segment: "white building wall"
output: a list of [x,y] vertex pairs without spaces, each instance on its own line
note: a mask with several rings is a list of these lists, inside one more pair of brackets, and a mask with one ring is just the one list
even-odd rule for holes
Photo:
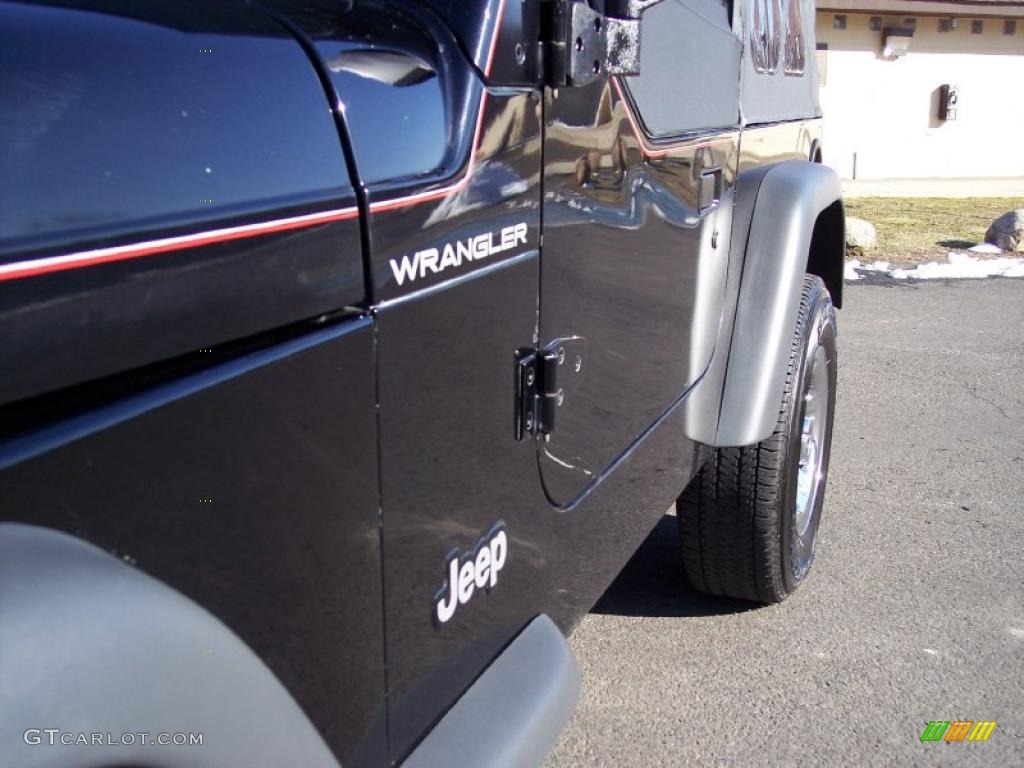
[[[818,11],[816,28],[817,40],[828,44],[828,52],[819,52],[819,66],[825,58],[820,97],[824,120],[824,162],[835,168],[842,178],[1001,177],[1024,177],[1024,19],[1018,19],[1016,35],[1003,35],[1003,19],[984,18],[982,34],[971,34],[971,18],[960,18],[957,30],[939,34],[937,17],[919,17],[908,55],[894,61],[881,58],[882,32],[869,31],[869,15],[847,13],[847,29],[833,29],[833,11]],[[938,120],[938,89],[944,82],[959,85],[957,120],[945,122]],[[902,26],[903,17],[883,16],[883,26]]]

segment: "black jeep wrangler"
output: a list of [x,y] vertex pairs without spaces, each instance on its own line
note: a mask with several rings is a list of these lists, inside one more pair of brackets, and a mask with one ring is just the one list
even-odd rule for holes
[[806,578],[813,559],[828,466],[837,371],[835,310],[841,303],[845,218],[836,174],[821,165],[811,0],[210,0],[0,0],[0,753],[3,766],[242,766],[529,765],[541,761],[573,709],[580,681],[566,638],[670,505],[678,507],[681,567],[695,589],[766,604],[782,600]]

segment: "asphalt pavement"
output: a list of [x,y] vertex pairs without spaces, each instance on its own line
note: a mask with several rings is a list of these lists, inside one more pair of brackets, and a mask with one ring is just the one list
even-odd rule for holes
[[[548,762],[548,766],[811,765],[935,765],[1022,766],[1024,757],[1024,279],[907,283],[879,279],[873,284],[847,284],[846,307],[840,313],[840,378],[832,462],[817,557],[810,579],[783,605],[764,607],[702,596],[683,587],[672,514],[667,514],[570,640],[582,669],[583,685],[579,707]],[[922,743],[919,738],[930,720],[997,720],[987,743]]]

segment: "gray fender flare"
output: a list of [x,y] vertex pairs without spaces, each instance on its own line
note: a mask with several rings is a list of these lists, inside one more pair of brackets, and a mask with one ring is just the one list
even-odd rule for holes
[[[0,525],[0,732],[5,764],[18,767],[115,765],[224,767],[229,766],[284,766],[337,767],[338,763],[308,718],[264,663],[220,621],[178,592],[82,540],[57,531],[6,522]],[[202,734],[202,744],[153,744],[159,734]],[[100,734],[100,744],[61,744],[62,733],[67,741],[79,734]],[[44,729],[58,729],[53,745]],[[131,734],[133,743],[125,744],[124,734]]]
[[[837,295],[835,304],[840,305],[843,249],[841,187],[835,171],[822,165],[801,160],[781,162],[765,172],[758,187],[745,248],[731,339],[720,352],[728,353],[715,435],[695,435],[699,441],[716,446],[742,446],[754,444],[768,437],[776,424],[803,280],[810,264],[828,264],[827,283]],[[821,219],[834,224],[829,232],[815,231],[822,213],[838,204],[838,224],[834,216]],[[835,287],[836,263],[840,282]],[[829,253],[814,253],[828,247]]]

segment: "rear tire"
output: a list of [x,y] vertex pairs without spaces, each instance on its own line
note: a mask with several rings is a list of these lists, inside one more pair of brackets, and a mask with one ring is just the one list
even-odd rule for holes
[[807,275],[804,280],[797,323],[792,342],[778,420],[771,436],[754,446],[717,449],[676,502],[684,569],[691,585],[699,591],[763,603],[780,603],[804,581],[813,562],[828,470],[837,376],[836,319],[830,296],[820,277]]

